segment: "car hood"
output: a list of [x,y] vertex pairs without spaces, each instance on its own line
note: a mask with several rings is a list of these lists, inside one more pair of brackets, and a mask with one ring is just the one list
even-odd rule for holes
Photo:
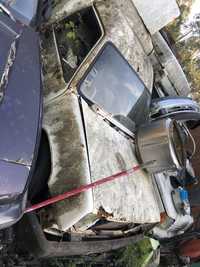
[[1,44],[0,51],[0,81],[6,72],[8,57],[11,47],[15,43],[16,52],[12,56],[12,62],[7,77],[7,81],[3,87],[3,99],[0,104],[0,121],[1,125],[0,136],[0,151],[1,173],[2,174],[1,181],[4,185],[0,187],[0,195],[7,193],[15,193],[20,194],[24,192],[26,184],[36,157],[37,148],[39,141],[41,117],[41,78],[40,61],[38,36],[35,32],[28,28],[15,23],[6,16],[0,13],[0,40]]
[[[25,205],[27,196],[27,189],[28,181],[30,180],[36,159],[40,136],[41,122],[41,71],[39,47],[39,39],[37,34],[29,28],[16,23],[2,13],[0,13],[0,82],[2,82],[2,77],[7,77],[0,89],[3,96],[0,103],[0,121],[1,125],[0,136],[0,216],[0,229],[12,224],[20,218],[23,213]],[[10,207],[5,208],[6,205]]]

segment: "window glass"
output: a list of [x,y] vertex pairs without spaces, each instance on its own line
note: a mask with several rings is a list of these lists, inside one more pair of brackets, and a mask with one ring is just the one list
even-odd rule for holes
[[[79,89],[84,96],[92,102],[96,104],[107,112],[113,115],[113,117],[122,122],[122,124],[130,124],[130,120],[135,123],[138,124],[144,121],[147,116],[150,100],[150,96],[145,86],[136,73],[128,63],[118,51],[111,43],[107,43],[99,55],[91,68],[81,83]],[[123,119],[127,117],[127,120]]]

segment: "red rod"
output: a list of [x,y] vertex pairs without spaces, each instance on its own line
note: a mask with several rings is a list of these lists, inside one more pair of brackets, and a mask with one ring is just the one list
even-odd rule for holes
[[31,212],[58,202],[66,199],[79,194],[88,190],[95,187],[108,182],[111,181],[112,181],[125,175],[129,175],[132,173],[136,172],[136,171],[145,167],[152,162],[148,162],[148,163],[141,165],[137,165],[128,170],[125,170],[123,171],[107,177],[105,178],[100,179],[92,183],[86,185],[80,186],[80,187],[67,192],[51,198],[39,203],[27,208],[25,211],[25,213],[27,213]]

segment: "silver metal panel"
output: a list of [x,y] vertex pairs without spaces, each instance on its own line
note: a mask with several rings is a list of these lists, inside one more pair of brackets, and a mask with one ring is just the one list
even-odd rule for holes
[[200,117],[200,108],[199,104],[190,98],[177,96],[175,97],[166,97],[160,98],[153,100],[151,108],[151,113],[152,119],[156,118],[157,119],[168,117],[178,120],[198,120]]
[[[185,162],[185,151],[183,147],[183,142],[180,136],[178,129],[178,125],[173,120],[169,119],[164,119],[145,124],[139,127],[137,134],[137,150],[139,157],[143,163],[149,162],[149,159],[153,160],[154,162],[148,166],[147,165],[147,170],[151,173],[157,173],[170,170],[173,171],[181,170]],[[176,148],[176,147],[180,147],[180,151]]]

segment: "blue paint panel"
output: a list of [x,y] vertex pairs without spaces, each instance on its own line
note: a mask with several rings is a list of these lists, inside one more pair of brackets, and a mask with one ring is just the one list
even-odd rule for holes
[[[38,129],[41,113],[40,107],[41,101],[41,71],[40,67],[39,44],[37,34],[24,26],[21,36],[17,45],[17,51],[15,61],[10,71],[8,84],[5,89],[5,94],[4,99],[0,107],[0,120],[1,124],[0,137],[0,159],[3,159],[11,161],[15,161],[31,166],[32,164],[38,133]],[[9,38],[0,27],[0,43],[4,43],[4,46],[0,47],[2,52],[7,55],[10,47],[9,45],[12,38],[12,36]],[[2,65],[4,66],[5,57],[3,56],[3,61],[0,61],[0,75],[2,71]],[[7,45],[4,41],[8,39]],[[2,54],[0,51],[0,58]]]
[[7,16],[1,13],[0,18],[0,80],[5,69],[6,64],[11,45],[17,36],[20,35],[16,44],[16,56],[10,69],[8,77],[8,83],[4,87],[4,96],[3,100],[0,104],[0,191],[0,229],[10,226],[20,219],[26,206],[27,188],[28,181],[31,177],[35,161],[37,157],[37,152],[40,136],[42,114],[41,113],[41,67],[40,62],[39,39],[37,34],[29,28],[17,23],[16,24]]
[[0,0],[0,2],[4,4],[5,6],[9,7],[15,18],[23,23],[27,25],[29,25],[35,17],[37,13],[38,1],[39,0],[13,0],[15,1],[7,0]]
[[29,170],[30,169],[25,166],[18,164],[7,162],[0,160],[0,205],[1,203],[1,197],[4,195],[9,195],[13,196],[21,194],[24,190],[25,185],[27,181],[27,177],[29,174]]

